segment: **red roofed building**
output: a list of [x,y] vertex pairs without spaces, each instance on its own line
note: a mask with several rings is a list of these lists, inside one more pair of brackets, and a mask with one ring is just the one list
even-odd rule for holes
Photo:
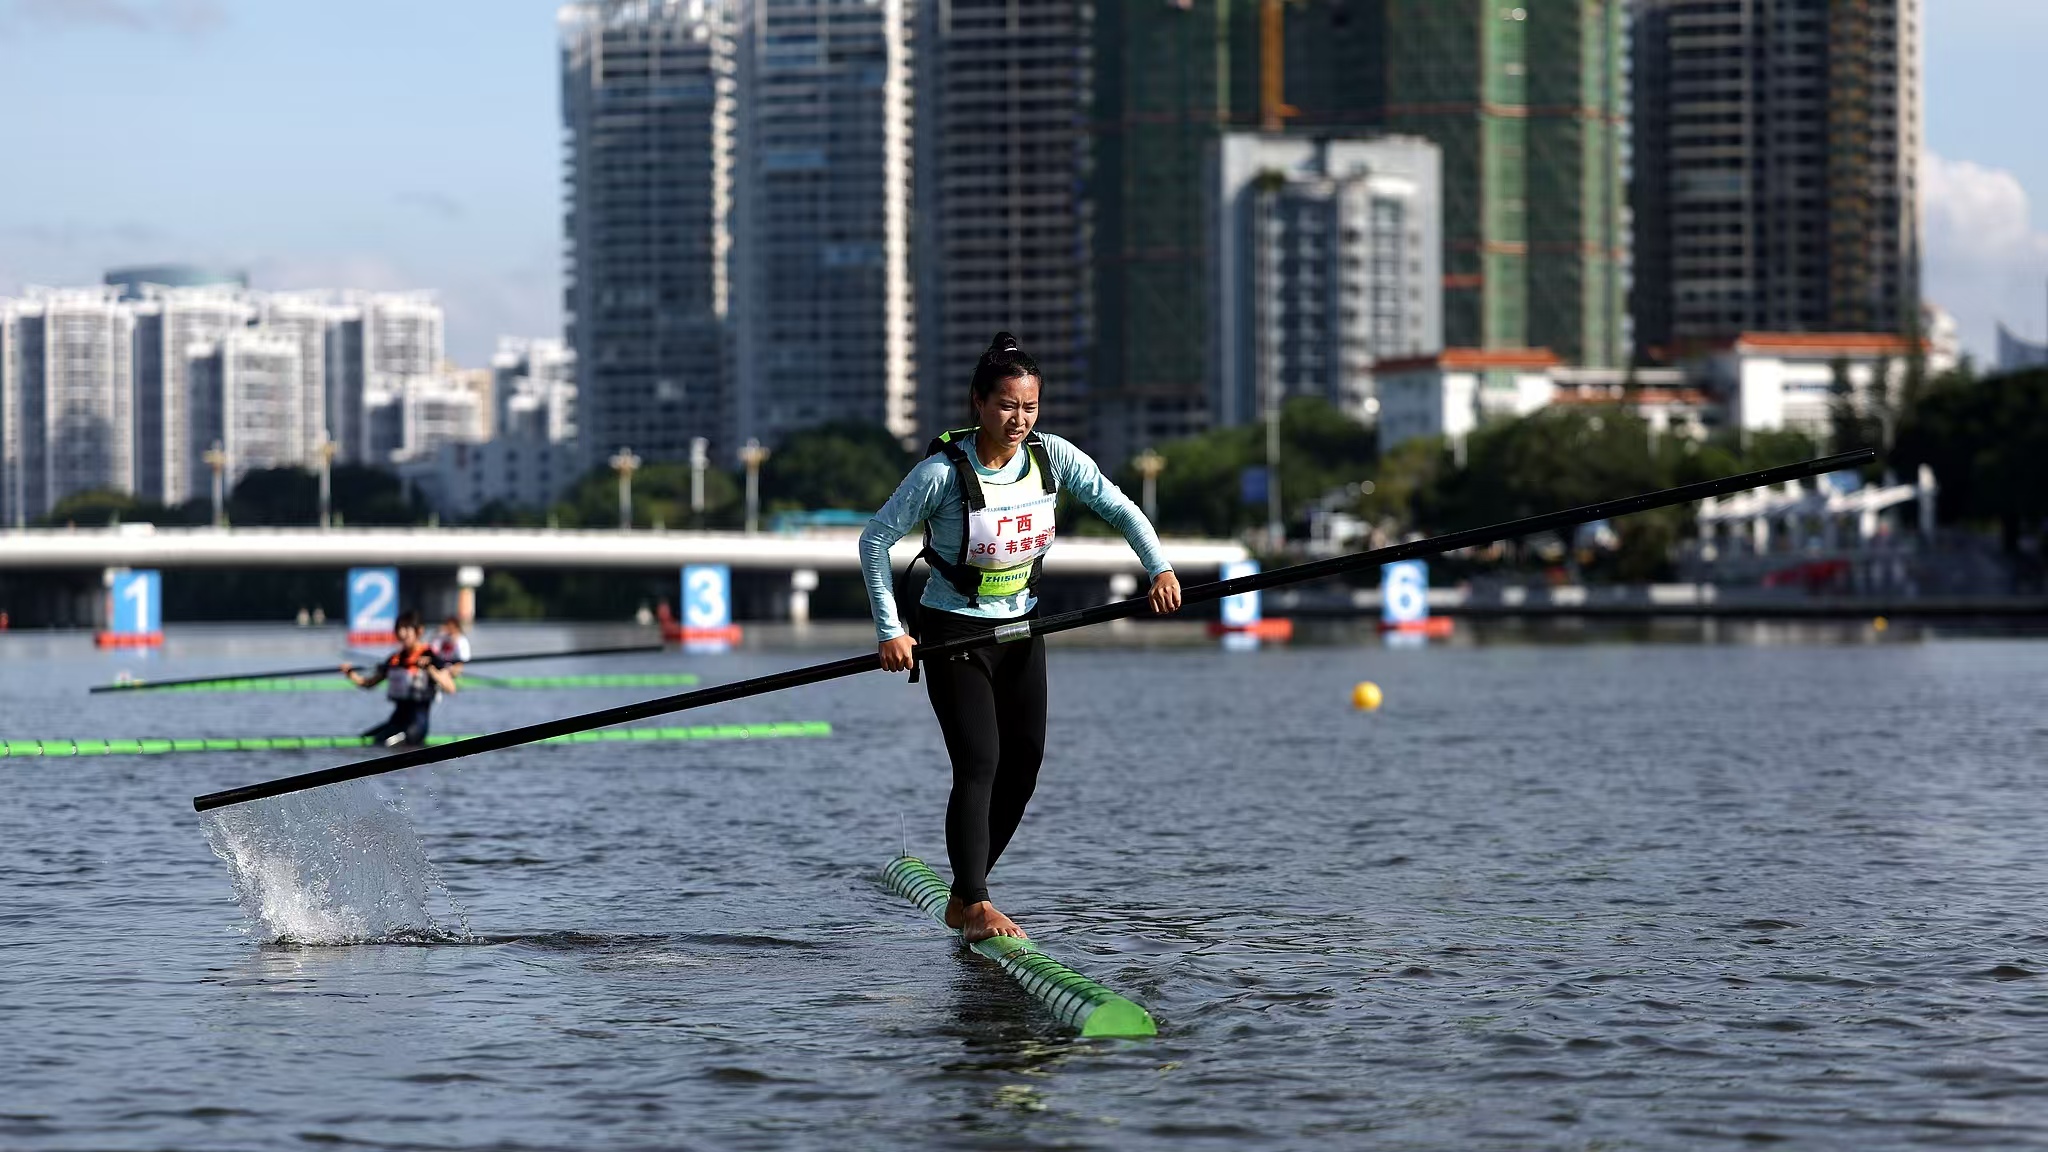
[[1896,335],[1877,333],[1791,333],[1745,332],[1704,361],[1702,374],[1707,387],[1727,406],[1729,422],[1743,433],[1787,429],[1806,432],[1824,445],[1829,439],[1838,365],[1847,379],[1852,401],[1859,411],[1870,412],[1877,403],[1880,384],[1895,398],[1915,349],[1909,341]]

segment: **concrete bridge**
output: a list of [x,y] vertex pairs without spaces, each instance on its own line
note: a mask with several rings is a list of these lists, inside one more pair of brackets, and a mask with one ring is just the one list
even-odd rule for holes
[[[858,570],[857,532],[816,530],[802,534],[757,534],[677,530],[575,530],[504,528],[163,528],[138,523],[99,529],[33,529],[0,531],[0,570],[140,568],[345,568],[353,566],[636,569],[675,568],[692,563],[727,564],[736,569],[842,571]],[[1121,538],[1068,535],[1048,554],[1047,573],[1056,576],[1107,576],[1140,571],[1134,557]],[[1170,563],[1188,573],[1210,572],[1249,555],[1243,546],[1232,541],[1169,539],[1163,542]],[[891,554],[899,569],[917,552],[916,540],[906,537]]]
[[[0,531],[0,577],[38,573],[66,589],[56,594],[66,607],[54,614],[83,624],[96,615],[103,572],[112,569],[344,569],[362,565],[406,568],[421,607],[434,612],[453,611],[459,586],[474,586],[489,569],[579,568],[600,571],[679,569],[687,564],[726,564],[760,593],[774,585],[773,597],[749,596],[756,614],[802,614],[820,574],[858,571],[857,531],[817,528],[794,534],[672,530],[597,530],[526,528],[171,528],[131,524],[89,529],[21,529]],[[1060,584],[1062,600],[1132,595],[1142,570],[1121,538],[1068,535],[1049,553],[1045,575]],[[1162,543],[1169,560],[1186,580],[1212,580],[1221,566],[1249,555],[1236,541],[1170,538]],[[908,537],[891,552],[895,568],[902,572],[919,548],[916,539]],[[1102,582],[1082,596],[1077,583]],[[775,579],[775,573],[788,573],[786,585]]]

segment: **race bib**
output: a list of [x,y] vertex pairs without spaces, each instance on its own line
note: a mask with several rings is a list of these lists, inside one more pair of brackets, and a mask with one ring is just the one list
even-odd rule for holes
[[968,513],[966,563],[977,568],[995,570],[1028,566],[1051,546],[1056,530],[1054,521],[1057,495],[1048,493],[1022,503],[1003,507],[988,507]]

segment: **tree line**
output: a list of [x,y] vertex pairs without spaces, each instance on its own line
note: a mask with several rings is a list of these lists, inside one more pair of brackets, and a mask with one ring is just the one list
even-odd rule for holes
[[[1622,406],[1552,406],[1524,418],[1486,422],[1468,437],[1461,460],[1442,440],[1413,440],[1381,456],[1372,429],[1318,399],[1292,399],[1281,410],[1278,477],[1289,536],[1300,539],[1316,509],[1355,514],[1382,540],[1440,532],[1796,461],[1830,450],[1870,447],[1880,452],[1868,479],[1891,473],[1908,480],[1924,462],[1940,484],[1941,523],[1995,535],[2014,552],[2041,531],[2048,512],[2048,369],[1981,378],[1967,364],[1932,377],[1913,365],[1895,381],[1881,373],[1856,404],[1845,364],[1837,367],[1827,444],[1798,432],[1751,433],[1717,430],[1703,442],[1653,431]],[[878,508],[920,457],[877,426],[834,424],[792,434],[762,466],[760,485],[763,520],[783,511]],[[1156,447],[1167,463],[1157,480],[1156,520],[1163,534],[1251,538],[1266,519],[1266,506],[1244,501],[1241,477],[1267,461],[1263,425],[1226,428]],[[735,469],[707,469],[702,511],[691,509],[689,464],[667,461],[643,465],[632,478],[635,527],[737,529],[744,521],[743,474]],[[504,615],[605,615],[644,593],[607,578],[567,573],[492,574],[484,604]],[[1588,558],[1589,575],[1636,581],[1667,576],[1672,545],[1688,532],[1692,512],[1681,508],[1634,516],[1615,524],[1616,544]],[[434,519],[425,501],[387,470],[338,464],[331,475],[335,518],[347,525],[420,525]],[[302,469],[251,471],[227,495],[225,515],[235,525],[303,525],[318,522],[317,479]],[[546,510],[487,505],[466,524],[606,529],[618,525],[617,476],[603,466],[590,470]],[[40,522],[50,525],[145,521],[173,525],[211,522],[209,498],[165,508],[118,493],[90,492],[69,497]],[[1060,514],[1064,530],[1100,534],[1109,529],[1070,501]],[[1135,462],[1103,462],[1134,500],[1143,488]],[[1546,560],[1512,548],[1464,563],[1525,566]]]

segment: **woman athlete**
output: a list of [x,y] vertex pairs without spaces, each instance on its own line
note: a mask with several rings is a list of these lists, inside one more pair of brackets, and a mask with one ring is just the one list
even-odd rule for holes
[[[1181,589],[1145,516],[1086,455],[1062,438],[1035,432],[1041,385],[1037,366],[1008,333],[999,333],[976,366],[970,386],[974,427],[943,434],[864,529],[859,546],[884,670],[905,671],[914,667],[916,643],[939,644],[1036,614],[1034,588],[1055,533],[1054,514],[1060,492],[1073,494],[1124,535],[1152,581],[1148,598],[1155,613],[1174,612],[1181,604]],[[944,823],[954,886],[944,919],[968,941],[1027,934],[990,902],[986,876],[1008,844],[1033,792],[1045,745],[1047,703],[1044,640],[1034,637],[960,654],[924,667],[927,690],[951,759],[954,780]],[[920,600],[914,637],[897,615],[889,553],[892,545],[922,523],[925,529],[924,557],[933,571]]]
[[377,746],[423,745],[427,737],[432,704],[439,693],[455,694],[458,687],[446,661],[425,641],[423,621],[417,612],[408,610],[398,617],[393,630],[401,646],[366,676],[352,665],[342,664],[342,672],[351,683],[366,689],[385,682],[393,710],[387,721],[361,733]]

